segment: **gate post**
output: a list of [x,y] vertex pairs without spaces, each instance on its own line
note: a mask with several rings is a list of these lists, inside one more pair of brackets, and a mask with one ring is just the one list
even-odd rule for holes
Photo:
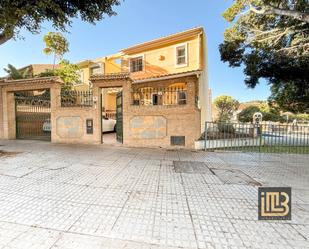
[[208,124],[209,123],[205,122],[205,126],[204,139],[205,143],[204,141],[204,150],[207,151],[207,147],[206,149],[207,143],[207,132]]
[[3,98],[3,137],[6,139],[15,139],[16,137],[16,125],[15,121],[16,117],[15,116],[16,114],[15,109],[15,105],[14,92],[4,91]]
[[3,139],[4,138],[4,134],[3,123],[4,123],[3,118],[3,104],[4,106],[3,99],[2,87],[0,84],[0,139]]
[[51,125],[51,142],[53,142],[53,141],[56,136],[57,114],[57,110],[60,108],[61,104],[61,85],[57,82],[55,82],[50,89],[50,101],[51,121],[50,119]]
[[92,141],[96,144],[100,144],[103,142],[102,137],[102,106],[101,89],[103,89],[99,87],[95,84],[93,84],[92,92],[93,94],[93,107],[92,107],[94,126],[93,134],[94,136],[94,141]]

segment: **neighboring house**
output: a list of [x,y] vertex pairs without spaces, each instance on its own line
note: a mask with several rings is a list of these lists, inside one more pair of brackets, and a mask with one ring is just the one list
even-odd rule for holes
[[114,60],[120,58],[120,55],[115,54],[117,55],[101,57],[93,60],[85,60],[77,63],[80,69],[79,73],[80,75],[80,81],[79,83],[75,83],[74,86],[76,90],[87,90],[91,89],[90,77],[95,75],[102,74],[114,73],[121,72],[121,67],[120,63],[115,62]]
[[23,71],[28,70],[28,77],[30,78],[35,76],[41,73],[51,70],[58,68],[58,65],[48,64],[31,64],[26,66],[18,69],[20,70],[18,71]]

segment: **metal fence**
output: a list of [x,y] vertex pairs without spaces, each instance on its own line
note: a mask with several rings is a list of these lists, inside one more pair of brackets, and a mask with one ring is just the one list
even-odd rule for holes
[[201,139],[204,143],[205,150],[214,150],[245,151],[272,153],[292,153],[309,154],[309,126],[292,124],[264,124],[236,123],[214,122],[205,122],[205,131],[202,136]]
[[145,105],[185,105],[187,102],[187,89],[182,87],[176,87],[158,88],[148,87],[144,87],[142,88],[133,88],[131,93],[132,95],[132,105],[138,105],[136,106]]
[[92,91],[61,91],[61,107],[89,107],[93,106],[93,95]]

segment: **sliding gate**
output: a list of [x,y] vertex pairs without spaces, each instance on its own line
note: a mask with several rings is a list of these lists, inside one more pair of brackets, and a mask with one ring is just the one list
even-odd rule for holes
[[16,118],[16,139],[25,139],[46,140],[51,141],[51,124],[50,117],[51,119],[50,97],[46,96],[38,95],[40,96],[15,96]]

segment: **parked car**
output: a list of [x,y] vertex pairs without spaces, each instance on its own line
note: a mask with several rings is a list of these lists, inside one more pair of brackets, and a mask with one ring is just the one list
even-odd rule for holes
[[[109,132],[116,131],[116,120],[103,117],[102,120],[102,131],[105,132]],[[51,124],[50,119],[46,119],[43,124],[43,126],[42,128],[44,132],[51,132]]]
[[116,120],[107,118],[108,117],[103,117],[102,120],[102,131],[105,132],[109,132],[116,131]]
[[50,119],[46,119],[43,124],[42,130],[45,132],[51,132],[51,124]]

